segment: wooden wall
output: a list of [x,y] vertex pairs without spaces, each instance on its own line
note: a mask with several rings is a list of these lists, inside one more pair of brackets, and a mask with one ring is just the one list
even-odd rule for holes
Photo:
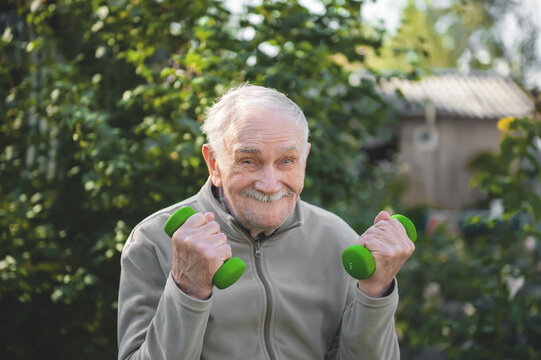
[[409,206],[418,203],[425,203],[432,207],[450,209],[460,209],[475,202],[481,195],[478,189],[470,189],[470,182],[472,174],[467,168],[467,164],[478,154],[484,152],[496,153],[498,150],[501,134],[497,128],[498,119],[440,118],[436,119],[435,126],[439,139],[437,145],[432,149],[423,149],[415,140],[415,132],[419,127],[426,126],[424,118],[408,118],[402,120],[399,137],[399,148],[400,158],[407,168],[411,182],[410,188],[406,195],[405,202]]

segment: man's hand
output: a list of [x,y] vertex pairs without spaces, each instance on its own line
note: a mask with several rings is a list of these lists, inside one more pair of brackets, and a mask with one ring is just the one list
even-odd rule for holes
[[178,287],[187,294],[198,299],[208,299],[212,293],[213,285],[213,276],[223,263],[232,256],[231,248],[226,242],[227,238],[221,231],[218,223],[214,221],[215,217],[213,213],[208,212],[204,214],[198,213],[191,216],[185,222],[172,236],[173,250],[172,276]]
[[370,297],[381,297],[387,295],[391,288],[394,278],[404,263],[411,255],[415,249],[415,245],[409,238],[402,224],[396,219],[391,219],[389,214],[382,210],[376,217],[374,221],[374,225],[361,235],[357,243],[365,247],[370,251],[374,258],[375,264],[375,271],[370,278],[358,281],[358,288]]

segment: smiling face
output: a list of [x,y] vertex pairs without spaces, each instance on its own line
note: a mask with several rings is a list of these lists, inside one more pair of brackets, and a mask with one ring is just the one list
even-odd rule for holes
[[249,230],[253,238],[261,233],[270,234],[290,217],[304,185],[305,167],[310,145],[305,142],[302,129],[295,121],[293,116],[283,111],[272,109],[259,109],[255,111],[246,111],[235,122],[233,130],[227,134],[225,150],[224,154],[215,154],[207,144],[203,148],[203,153],[209,169],[211,180],[214,186],[223,188],[225,199],[229,209],[242,225]]

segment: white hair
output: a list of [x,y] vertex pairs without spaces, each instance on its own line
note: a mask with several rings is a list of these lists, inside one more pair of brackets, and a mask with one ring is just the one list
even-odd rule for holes
[[307,149],[309,131],[307,121],[300,107],[286,96],[277,90],[249,84],[246,83],[232,88],[225,93],[207,110],[204,122],[201,128],[206,137],[211,149],[218,155],[224,154],[225,148],[225,142],[234,126],[235,121],[240,118],[243,112],[253,108],[254,105],[267,109],[272,109],[281,110],[293,116],[297,125],[301,127],[304,139],[304,151]]

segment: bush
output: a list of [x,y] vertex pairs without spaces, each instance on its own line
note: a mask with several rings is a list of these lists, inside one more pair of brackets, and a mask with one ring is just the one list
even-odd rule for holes
[[[0,21],[0,83],[1,151],[0,160],[0,313],[2,344],[0,358],[33,359],[52,353],[56,359],[114,358],[116,353],[116,302],[119,272],[119,254],[133,226],[154,211],[194,194],[206,180],[207,174],[200,151],[204,139],[199,128],[205,110],[226,87],[245,81],[276,88],[286,93],[305,110],[312,133],[312,146],[303,198],[336,211],[358,228],[365,227],[379,209],[396,203],[400,189],[393,174],[359,166],[364,155],[359,151],[367,135],[375,132],[385,121],[386,107],[370,81],[352,82],[344,61],[362,62],[359,47],[380,47],[380,38],[366,36],[360,20],[360,2],[345,0],[341,6],[324,1],[324,14],[310,13],[296,1],[265,1],[249,10],[249,15],[235,17],[218,1],[60,0],[56,1],[6,2]],[[369,198],[371,202],[357,213],[350,211],[351,204],[361,204]]]
[[498,154],[485,159],[473,180],[473,185],[477,185],[486,192],[489,199],[502,199],[505,213],[499,218],[472,217],[464,225],[462,234],[451,236],[444,228],[440,228],[432,235],[421,240],[414,254],[400,274],[402,299],[398,316],[398,327],[405,358],[421,358],[427,347],[437,349],[439,353],[457,359],[537,359],[540,353],[541,317],[541,124],[539,120],[525,118],[519,119],[510,118],[499,122],[504,134]]

